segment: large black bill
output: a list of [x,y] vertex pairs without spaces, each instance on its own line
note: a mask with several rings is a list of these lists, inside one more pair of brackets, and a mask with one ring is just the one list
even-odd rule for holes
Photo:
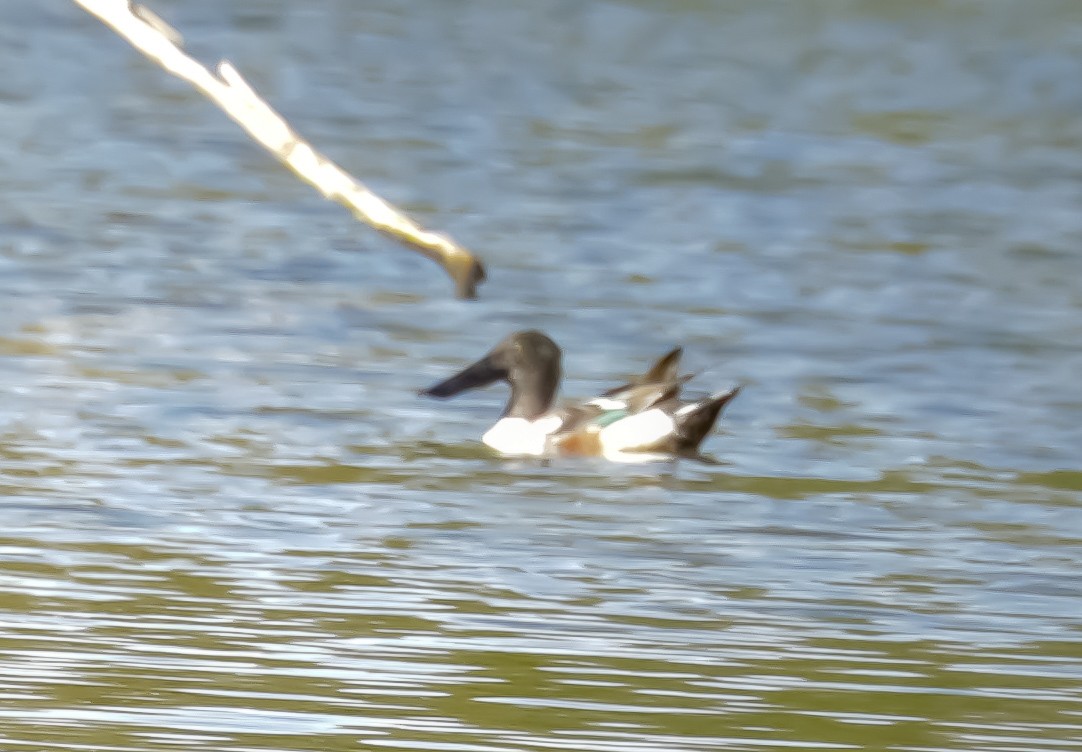
[[507,377],[507,371],[493,364],[491,357],[485,357],[457,374],[420,392],[419,395],[440,398],[447,398],[470,389],[482,387]]

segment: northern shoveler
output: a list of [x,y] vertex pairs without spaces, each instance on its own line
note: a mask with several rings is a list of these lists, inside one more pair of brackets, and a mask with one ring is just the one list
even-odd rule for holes
[[511,385],[511,397],[501,417],[481,438],[485,444],[505,455],[585,454],[606,456],[615,459],[628,453],[693,454],[711,429],[725,405],[739,393],[739,386],[692,402],[679,399],[680,388],[691,376],[679,376],[677,371],[682,351],[679,347],[663,356],[641,377],[585,402],[557,408],[554,404],[561,377],[561,350],[548,336],[537,330],[514,332],[478,361],[455,375],[420,392],[424,396],[445,398],[502,380]]

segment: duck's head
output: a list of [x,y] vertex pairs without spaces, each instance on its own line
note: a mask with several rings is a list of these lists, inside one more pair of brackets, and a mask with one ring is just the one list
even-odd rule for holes
[[501,380],[509,383],[513,392],[504,415],[508,417],[519,417],[533,420],[547,412],[555,398],[561,376],[561,350],[545,333],[534,330],[514,332],[498,344],[482,358],[455,375],[420,392],[424,396],[448,398],[467,390],[482,387]]

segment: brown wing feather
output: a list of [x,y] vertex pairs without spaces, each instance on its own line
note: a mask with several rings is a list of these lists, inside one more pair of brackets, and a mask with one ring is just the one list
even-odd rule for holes
[[682,355],[682,347],[677,347],[661,357],[641,376],[634,379],[626,384],[618,386],[603,392],[600,396],[613,399],[623,399],[622,393],[637,386],[660,383],[667,383],[679,380],[678,373],[679,362]]

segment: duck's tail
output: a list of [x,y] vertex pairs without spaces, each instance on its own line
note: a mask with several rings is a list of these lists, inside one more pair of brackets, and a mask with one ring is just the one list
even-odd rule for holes
[[725,406],[740,392],[741,387],[737,386],[729,390],[716,393],[706,398],[684,406],[672,414],[680,451],[695,451],[713,427]]

